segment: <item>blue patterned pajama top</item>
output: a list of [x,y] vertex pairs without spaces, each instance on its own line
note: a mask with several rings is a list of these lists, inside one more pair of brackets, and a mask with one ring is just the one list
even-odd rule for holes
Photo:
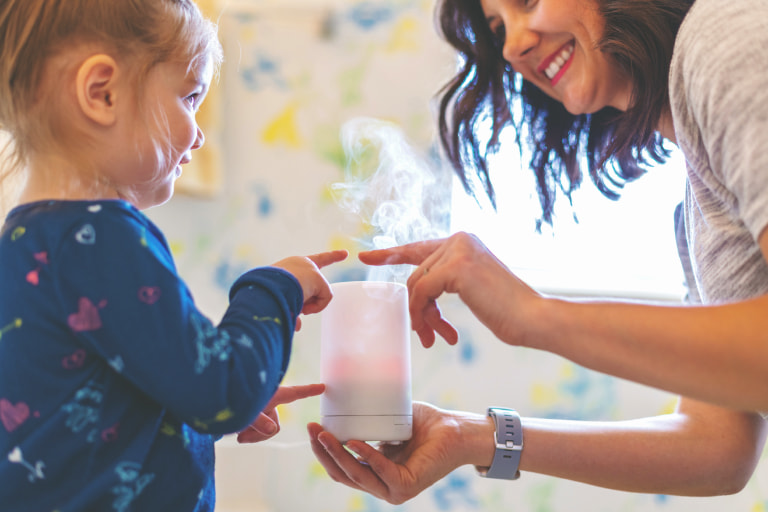
[[273,267],[257,268],[244,273],[231,287],[229,307],[216,327],[196,307],[190,292],[178,275],[164,234],[144,215],[125,201],[108,201],[49,201],[23,205],[11,211],[0,233],[0,509],[11,512],[126,511],[211,511],[214,503],[213,444],[219,436],[246,428],[270,400],[287,370],[295,324],[303,302],[302,288],[291,274]]

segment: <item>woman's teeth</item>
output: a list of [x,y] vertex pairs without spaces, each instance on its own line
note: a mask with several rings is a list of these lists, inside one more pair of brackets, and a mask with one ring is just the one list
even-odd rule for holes
[[568,60],[571,56],[574,50],[574,46],[571,44],[564,48],[561,52],[549,65],[544,71],[544,73],[550,80],[554,78],[563,66]]

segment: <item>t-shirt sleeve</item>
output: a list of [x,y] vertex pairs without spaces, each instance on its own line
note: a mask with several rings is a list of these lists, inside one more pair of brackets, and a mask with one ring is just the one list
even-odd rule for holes
[[768,46],[768,5],[764,2],[707,2],[700,5],[695,4],[680,33],[675,50],[685,52],[679,56],[682,80],[675,85],[683,89],[670,92],[687,103],[687,115],[699,128],[699,134],[709,159],[708,165],[713,171],[718,182],[707,184],[736,208],[736,214],[756,239],[768,223],[768,152],[765,148],[768,140],[768,90],[764,66],[765,50]]
[[51,263],[57,265],[56,275],[62,276],[57,288],[62,309],[62,318],[86,349],[95,353],[124,378],[126,384],[140,389],[149,399],[161,404],[170,414],[201,432],[221,434],[237,431],[248,425],[272,397],[287,369],[295,323],[301,309],[303,297],[300,286],[291,274],[276,268],[253,269],[242,276],[232,289],[229,306],[217,327],[196,308],[190,292],[178,275],[163,237],[137,220],[103,215],[74,228]]

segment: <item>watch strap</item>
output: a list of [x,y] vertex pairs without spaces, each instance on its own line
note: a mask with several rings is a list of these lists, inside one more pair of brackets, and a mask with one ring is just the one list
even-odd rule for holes
[[495,451],[491,466],[485,472],[481,471],[480,475],[491,478],[514,480],[520,477],[519,467],[523,446],[523,433],[520,415],[516,410],[494,407],[489,407],[487,413],[495,422]]

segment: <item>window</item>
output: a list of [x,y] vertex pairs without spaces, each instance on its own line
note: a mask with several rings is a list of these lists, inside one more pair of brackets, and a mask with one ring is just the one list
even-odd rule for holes
[[562,197],[556,205],[554,228],[544,225],[541,234],[536,232],[535,223],[540,210],[531,173],[520,167],[517,146],[509,139],[490,163],[491,177],[497,192],[498,211],[494,212],[486,200],[478,203],[467,195],[457,179],[454,184],[451,232],[464,231],[475,233],[495,255],[531,286],[543,293],[576,296],[597,296],[644,300],[679,301],[685,293],[683,273],[677,253],[674,231],[674,209],[684,197],[685,171],[683,159],[677,149],[664,165],[656,166],[640,179],[627,185],[618,202],[605,198],[587,178],[573,196],[573,207]]

